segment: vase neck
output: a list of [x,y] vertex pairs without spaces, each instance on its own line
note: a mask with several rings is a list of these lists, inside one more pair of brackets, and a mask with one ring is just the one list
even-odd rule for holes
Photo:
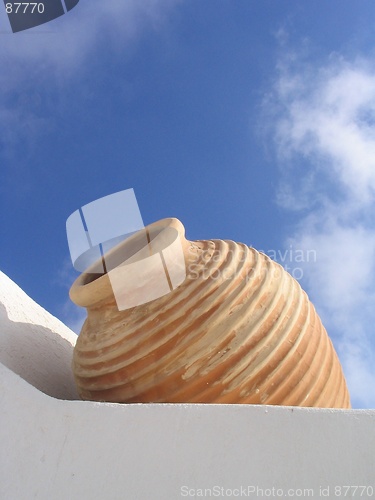
[[171,290],[183,282],[186,277],[186,272],[190,261],[193,257],[192,248],[199,252],[199,247],[185,239],[185,229],[182,223],[176,218],[166,218],[151,224],[147,226],[122,242],[104,255],[106,272],[100,274],[94,271],[96,264],[86,272],[80,275],[71,287],[70,294],[71,300],[78,305],[85,307],[96,307],[98,302],[112,302],[114,298],[118,301],[121,290],[127,287],[139,289],[139,284],[146,278],[150,280],[151,286],[159,286],[160,280],[160,272],[164,271],[158,268],[162,265]]

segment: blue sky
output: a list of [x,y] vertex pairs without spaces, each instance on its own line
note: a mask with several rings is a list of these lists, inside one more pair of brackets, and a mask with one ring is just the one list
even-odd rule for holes
[[375,408],[375,271],[375,8],[373,1],[319,0],[313,2],[266,0],[142,0],[82,0],[71,12],[45,25],[12,35],[5,13],[0,8],[0,182],[1,233],[0,268],[42,306],[77,330],[85,313],[70,303],[67,292],[76,275],[71,264],[65,231],[66,218],[79,207],[108,194],[134,187],[145,224],[174,215],[185,224],[188,239],[221,238],[244,242],[275,257],[297,276],[318,310],[340,356],[355,408]]

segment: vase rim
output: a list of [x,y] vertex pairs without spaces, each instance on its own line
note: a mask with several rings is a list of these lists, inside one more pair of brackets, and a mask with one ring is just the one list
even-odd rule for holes
[[[98,263],[103,259],[99,259],[77,277],[70,288],[69,295],[71,300],[77,305],[84,307],[91,307],[98,303],[109,299],[114,296],[109,277],[107,272],[101,273],[93,272],[94,269],[98,269]],[[183,241],[185,240],[185,229],[181,221],[176,218],[165,218],[154,222],[144,227],[144,228],[118,244],[105,254],[106,257],[109,257],[117,252],[121,252],[125,247],[130,245],[136,241],[141,231],[145,231],[148,235],[151,231],[160,230],[158,234],[163,230],[167,228],[172,228],[176,230]]]

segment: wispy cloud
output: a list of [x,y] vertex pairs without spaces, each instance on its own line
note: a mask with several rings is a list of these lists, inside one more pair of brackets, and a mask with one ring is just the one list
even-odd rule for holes
[[[1,31],[1,47],[0,57],[2,61],[9,63],[8,69],[13,70],[9,76],[8,72],[3,79],[11,85],[10,76],[15,76],[14,69],[18,62],[26,63],[29,69],[39,62],[43,64],[47,73],[51,70],[73,73],[77,70],[77,66],[84,62],[94,49],[104,44],[109,49],[122,51],[127,48],[126,44],[133,41],[146,29],[159,30],[166,21],[171,8],[182,0],[145,0],[141,2],[134,0],[82,0],[77,7],[65,15],[47,24],[16,34],[8,33],[4,30]],[[10,26],[4,9],[0,9],[0,21],[2,26]],[[50,72],[49,77],[54,76]]]
[[[0,169],[5,170],[7,163],[10,167],[8,171],[11,185],[19,190],[20,179],[23,175],[19,171],[15,172],[18,154],[29,155],[45,134],[49,134],[56,126],[59,114],[63,116],[65,107],[69,105],[64,99],[66,94],[72,86],[78,89],[82,81],[86,85],[85,78],[97,65],[97,51],[107,50],[109,54],[120,55],[125,62],[131,56],[143,34],[150,31],[162,32],[172,10],[182,0],[81,0],[77,7],[65,15],[47,24],[16,34],[3,28],[10,25],[4,8],[0,6],[0,89]],[[60,317],[78,334],[87,312],[68,301],[60,306]],[[65,287],[67,292],[75,277],[71,262],[64,262],[56,284]],[[3,184],[0,189],[9,189]]]
[[296,54],[286,51],[279,64],[277,77],[272,92],[265,102],[265,110],[273,115],[273,137],[281,170],[281,179],[278,197],[280,205],[299,214],[299,222],[287,243],[304,250],[315,249],[317,258],[313,265],[304,262],[304,285],[318,310],[339,354],[348,383],[353,405],[357,407],[375,407],[375,333],[372,328],[375,323],[375,98],[375,63],[365,59],[349,60],[332,54],[324,64],[309,64]]
[[[16,145],[21,143],[24,148],[35,140],[35,136],[48,130],[59,105],[56,95],[62,95],[73,79],[76,86],[80,77],[84,77],[86,72],[96,64],[96,51],[105,48],[112,54],[117,53],[126,60],[134,49],[136,41],[145,31],[162,29],[172,8],[182,0],[105,0],[82,0],[72,11],[49,23],[26,31],[14,34],[3,29],[0,33],[0,150],[8,156],[15,150]],[[0,26],[9,26],[5,10],[0,7]],[[49,97],[55,92],[54,100]]]
[[67,299],[58,308],[58,316],[70,329],[78,335],[87,316],[86,309],[75,305],[69,298],[69,289],[79,274],[75,271],[70,258],[66,257],[63,262],[52,281],[53,285],[64,289]]
[[61,315],[63,321],[72,331],[78,335],[82,328],[84,322],[87,316],[86,310],[74,305],[71,301],[67,301],[62,308]]

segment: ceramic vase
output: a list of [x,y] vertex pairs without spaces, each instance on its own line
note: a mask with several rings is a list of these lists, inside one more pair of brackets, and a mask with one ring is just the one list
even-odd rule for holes
[[[74,349],[73,369],[78,390],[82,399],[100,401],[127,403],[143,402],[263,404],[335,408],[350,408],[350,400],[345,380],[337,354],[313,306],[297,281],[278,264],[265,255],[244,244],[221,240],[187,241],[182,223],[176,219],[165,219],[145,227],[146,245],[138,233],[126,240],[113,250],[108,259],[116,263],[108,273],[87,272],[78,276],[69,293],[74,303],[87,308],[87,317]],[[139,295],[139,288],[155,289],[160,281],[158,272],[146,283],[143,275],[122,283],[125,289],[130,283],[134,289],[127,292],[131,300],[126,307],[119,307],[119,289],[111,275],[126,264],[130,270],[132,261],[146,263],[148,257],[161,255],[167,275],[167,248],[174,236],[183,257],[183,267],[175,265],[181,281],[171,285],[167,293],[157,292],[155,296]],[[149,276],[154,272],[151,268],[145,273]]]

